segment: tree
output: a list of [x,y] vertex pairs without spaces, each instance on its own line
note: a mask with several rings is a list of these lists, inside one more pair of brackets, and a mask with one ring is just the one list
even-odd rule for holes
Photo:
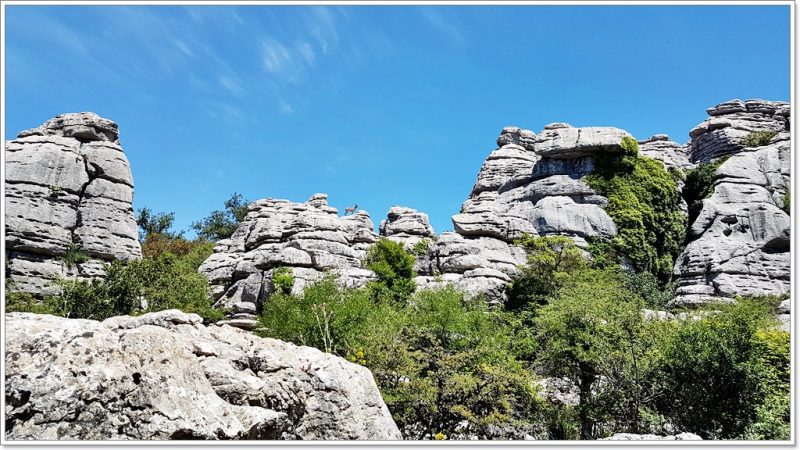
[[563,281],[571,274],[586,267],[586,262],[582,252],[569,237],[561,236],[547,236],[543,237],[527,236],[515,242],[527,251],[527,263],[521,269],[521,274],[510,286],[506,308],[510,310],[517,310],[528,305],[543,305],[551,295],[555,293]]
[[[609,411],[625,416],[622,421],[635,428],[644,395],[643,361],[646,350],[641,341],[643,321],[640,311],[641,302],[624,289],[615,272],[591,269],[576,273],[568,279],[547,304],[541,308],[534,322],[534,328],[540,347],[537,365],[548,376],[569,378],[579,389],[578,415],[581,439],[594,439],[597,433],[594,425]],[[605,381],[602,386],[596,385],[601,378]],[[623,406],[621,399],[631,400]]]
[[250,202],[244,199],[242,195],[234,192],[224,203],[224,210],[213,210],[209,216],[197,222],[193,222],[191,226],[196,232],[199,238],[215,241],[228,238],[235,232],[240,222],[243,221],[247,214],[247,206]]
[[387,296],[398,301],[404,301],[417,289],[413,279],[416,275],[413,269],[415,257],[407,251],[402,244],[388,239],[383,238],[370,247],[365,258],[365,267],[373,271],[378,278],[376,282],[370,283],[370,287],[373,291],[376,298]]
[[769,403],[778,404],[789,395],[789,359],[788,334],[769,331],[775,324],[769,299],[750,299],[740,298],[737,305],[716,307],[717,311],[704,315],[701,320],[689,320],[679,324],[665,344],[660,372],[666,389],[671,395],[661,398],[660,408],[676,425],[693,430],[704,438],[727,439],[739,437],[748,431],[758,431],[759,413],[765,421],[774,412],[769,410]]
[[154,212],[146,207],[138,210],[137,215],[136,222],[140,230],[139,240],[144,242],[148,235],[161,235],[170,238],[176,238],[182,236],[183,232],[175,232],[171,230],[174,223],[175,214],[172,212],[167,213],[163,212]]

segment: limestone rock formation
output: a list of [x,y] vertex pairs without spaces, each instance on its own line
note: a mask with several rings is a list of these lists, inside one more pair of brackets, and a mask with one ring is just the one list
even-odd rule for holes
[[526,261],[525,251],[514,246],[512,241],[526,234],[537,236],[564,235],[572,237],[578,245],[585,246],[588,238],[597,236],[610,237],[616,235],[616,225],[603,209],[608,199],[598,194],[581,180],[594,169],[594,160],[598,155],[622,153],[621,140],[629,134],[617,128],[601,127],[576,128],[564,123],[548,124],[539,134],[513,127],[504,129],[497,141],[500,147],[491,152],[481,168],[468,199],[463,203],[460,213],[452,217],[455,233],[444,233],[429,250],[430,271],[417,278],[417,284],[422,287],[450,283],[471,295],[484,295],[490,304],[504,303],[506,287],[518,273],[518,266]]
[[[114,260],[129,260],[142,257],[132,205],[134,187],[129,164],[119,142],[117,124],[92,113],[61,114],[36,128],[19,132],[17,139],[6,142],[5,167],[6,197],[5,201],[7,272],[13,283],[13,289],[40,295],[57,293],[58,289],[53,283],[54,278],[91,278],[102,274],[102,263]],[[65,256],[76,251],[84,252],[90,259],[73,265],[65,262]]]
[[169,310],[136,317],[118,316],[101,322],[15,312],[6,315],[6,439],[11,440],[289,439],[370,440],[401,439],[401,435],[381,397],[369,369],[314,349],[259,337],[229,326],[203,326],[200,316]]
[[705,163],[720,157],[736,153],[744,150],[743,140],[751,131],[772,131],[776,132],[789,131],[790,123],[790,104],[783,102],[776,102],[757,99],[743,101],[738,99],[734,99],[712,107],[706,111],[710,117],[690,131],[691,146],[688,152],[689,160],[694,163]]
[[677,297],[671,302],[671,306],[690,306],[715,301],[728,301],[738,295],[784,295],[790,292],[790,244],[791,222],[789,215],[781,209],[790,185],[791,146],[788,132],[780,132],[768,145],[740,152],[727,159],[717,170],[713,194],[704,200],[701,212],[689,229],[689,244],[677,259],[674,272],[678,280]]
[[428,215],[410,208],[399,206],[393,206],[387,214],[387,218],[381,222],[379,227],[380,235],[394,241],[402,243],[409,249],[413,249],[416,244],[426,239],[435,239],[436,235],[432,226],[430,225]]
[[692,433],[685,432],[675,435],[669,435],[665,436],[650,434],[617,433],[610,437],[599,439],[601,440],[624,441],[691,441],[704,440],[699,436]]
[[687,154],[688,144],[681,145],[671,140],[669,136],[665,134],[656,134],[645,140],[639,141],[639,151],[640,155],[662,161],[667,169],[674,168],[686,170],[694,166],[689,162]]
[[326,271],[336,273],[345,286],[361,286],[374,277],[374,273],[360,267],[369,245],[379,240],[369,215],[362,209],[349,216],[340,217],[336,208],[329,206],[326,194],[315,194],[305,203],[297,203],[286,200],[262,199],[249,204],[247,215],[230,238],[217,242],[213,253],[198,270],[208,278],[217,307],[230,308],[233,313],[230,324],[249,329],[256,327],[255,313],[259,310],[264,299],[273,291],[272,274],[279,267],[289,267],[294,277],[293,293],[299,294],[310,283],[322,279]]

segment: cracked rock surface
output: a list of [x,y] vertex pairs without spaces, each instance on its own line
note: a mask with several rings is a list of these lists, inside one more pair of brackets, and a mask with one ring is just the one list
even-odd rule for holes
[[[58,293],[53,283],[54,278],[92,278],[102,274],[102,263],[114,260],[129,260],[142,257],[132,205],[134,186],[128,161],[119,143],[117,124],[92,113],[72,113],[57,116],[39,127],[19,132],[17,139],[6,142],[5,165],[6,196],[5,200],[7,272],[14,284],[14,289],[40,295]],[[86,262],[69,267],[60,259],[71,248],[81,248],[91,258]]]
[[300,294],[307,285],[323,278],[326,270],[339,274],[339,281],[348,286],[360,286],[375,277],[372,272],[362,268],[362,261],[370,244],[379,240],[368,212],[360,210],[351,215],[340,217],[337,209],[328,205],[326,194],[314,194],[307,202],[301,203],[269,198],[256,201],[248,205],[248,214],[231,237],[217,243],[211,256],[200,266],[199,271],[209,279],[215,306],[230,308],[233,313],[229,324],[250,330],[257,326],[255,313],[260,310],[264,299],[273,291],[272,276],[277,267],[289,267],[294,277],[293,294]]
[[26,313],[6,314],[5,390],[6,440],[245,439],[324,439],[333,440],[362,439],[381,440],[402,439],[368,369],[315,349],[259,337],[229,326],[203,326],[200,316],[169,310],[136,317],[116,316],[101,322]]

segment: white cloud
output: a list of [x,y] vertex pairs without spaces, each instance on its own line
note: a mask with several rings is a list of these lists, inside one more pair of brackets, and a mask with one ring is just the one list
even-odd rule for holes
[[244,90],[239,82],[235,79],[223,76],[219,78],[219,84],[229,91],[233,94],[239,96],[244,95]]
[[280,103],[279,108],[280,106],[280,112],[284,114],[290,115],[294,113],[294,109],[293,108],[290,104],[283,100],[281,100]]

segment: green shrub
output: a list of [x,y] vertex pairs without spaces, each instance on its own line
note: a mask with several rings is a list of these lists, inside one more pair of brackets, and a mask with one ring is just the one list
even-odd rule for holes
[[65,317],[101,320],[118,315],[129,315],[175,308],[186,312],[199,314],[208,322],[224,319],[224,313],[212,307],[208,294],[208,284],[206,278],[196,272],[195,264],[192,260],[181,259],[170,254],[166,254],[160,258],[136,260],[126,263],[115,261],[106,266],[106,277],[89,281],[83,280],[60,280],[61,294],[52,300],[55,304],[54,313]]
[[657,278],[651,272],[642,272],[620,271],[620,280],[626,289],[639,297],[643,300],[644,307],[659,310],[666,308],[667,303],[671,300],[674,295],[674,291],[672,285],[668,285],[662,289]]
[[584,268],[586,264],[582,251],[577,247],[572,239],[564,236],[547,236],[543,237],[525,236],[514,243],[524,248],[527,254],[527,263],[521,267],[521,274],[510,286],[508,290],[508,300],[505,305],[508,310],[518,310],[528,305],[543,305],[558,288],[562,282],[568,275]]
[[27,312],[39,314],[51,314],[55,315],[57,312],[57,306],[53,297],[47,297],[44,299],[38,299],[31,294],[26,292],[16,291],[10,291],[7,285],[6,290],[5,307],[6,312]]
[[[541,348],[537,358],[537,367],[548,376],[569,378],[579,389],[579,402],[577,410],[581,439],[593,439],[598,437],[597,423],[613,420],[624,429],[637,430],[640,423],[640,412],[645,403],[645,394],[650,378],[652,338],[646,329],[640,311],[642,302],[625,290],[615,272],[592,269],[579,272],[567,280],[548,304],[542,307],[534,321],[534,329]],[[603,385],[597,385],[602,376]]]
[[769,144],[772,138],[778,134],[777,132],[773,131],[754,131],[751,132],[743,138],[742,142],[744,146],[750,148],[763,146]]
[[280,294],[290,294],[292,290],[295,281],[291,267],[279,267],[273,270],[271,281],[272,279],[272,285],[275,291]]
[[175,213],[155,212],[146,207],[137,211],[136,223],[139,228],[139,235],[140,241],[144,242],[149,235],[159,235],[171,239],[182,237],[182,232],[175,232],[171,230],[174,223]]
[[413,269],[416,258],[405,250],[403,245],[385,238],[384,237],[370,247],[363,265],[374,272],[378,279],[375,283],[371,281],[370,286],[376,298],[386,296],[398,301],[405,301],[414,291],[416,287],[413,279],[416,275]]
[[774,324],[773,312],[775,303],[768,299],[754,299],[740,298],[737,305],[716,307],[719,311],[705,316],[700,320],[689,320],[678,323],[665,342],[659,376],[663,377],[663,390],[667,394],[659,398],[659,409],[678,427],[692,431],[707,439],[728,439],[756,433],[771,433],[782,426],[776,422],[776,417],[785,417],[788,425],[788,415],[781,416],[782,397],[788,396],[789,353],[788,335],[768,331]]
[[682,195],[688,206],[689,214],[688,223],[692,224],[698,216],[702,208],[702,200],[709,197],[713,192],[713,186],[717,170],[727,159],[727,156],[710,163],[700,164],[694,168],[687,171],[686,176],[685,183],[682,191]]
[[785,213],[786,211],[786,214],[790,214],[791,208],[791,201],[790,197],[791,193],[790,193],[787,188],[787,191],[783,198],[783,206],[782,208]]
[[72,268],[79,264],[87,262],[90,258],[88,254],[83,250],[81,246],[73,242],[71,242],[68,246],[65,254],[59,257],[60,260],[65,263],[68,268]]
[[605,209],[616,225],[619,232],[611,241],[616,253],[627,258],[640,271],[650,271],[662,280],[668,280],[671,275],[673,261],[679,252],[686,228],[686,218],[680,209],[680,200],[675,180],[665,169],[663,162],[638,155],[638,145],[634,139],[627,137],[622,141],[623,155],[607,155],[597,160],[594,172],[585,178],[588,185],[608,198],[609,202]]
[[[319,348],[366,366],[371,370],[396,423],[408,438],[431,438],[437,434],[449,437],[462,433],[489,434],[493,425],[522,422],[531,423],[536,413],[536,384],[522,361],[516,359],[511,349],[526,347],[525,333],[517,333],[502,316],[488,312],[483,302],[464,302],[463,295],[452,289],[416,292],[407,302],[397,302],[390,296],[374,300],[371,289],[341,289],[332,277],[306,287],[302,296],[276,294],[267,299],[260,320],[262,327],[259,334]],[[459,428],[465,420],[469,425],[465,428]]]
[[433,244],[432,240],[428,238],[423,238],[416,243],[412,248],[412,252],[416,257],[421,258],[426,256],[430,248]]
[[224,203],[224,210],[213,210],[209,216],[199,221],[193,222],[191,226],[196,232],[198,237],[204,239],[211,241],[216,241],[231,237],[238,227],[239,223],[244,220],[247,214],[247,208],[249,201],[243,198],[242,194],[234,193]]

